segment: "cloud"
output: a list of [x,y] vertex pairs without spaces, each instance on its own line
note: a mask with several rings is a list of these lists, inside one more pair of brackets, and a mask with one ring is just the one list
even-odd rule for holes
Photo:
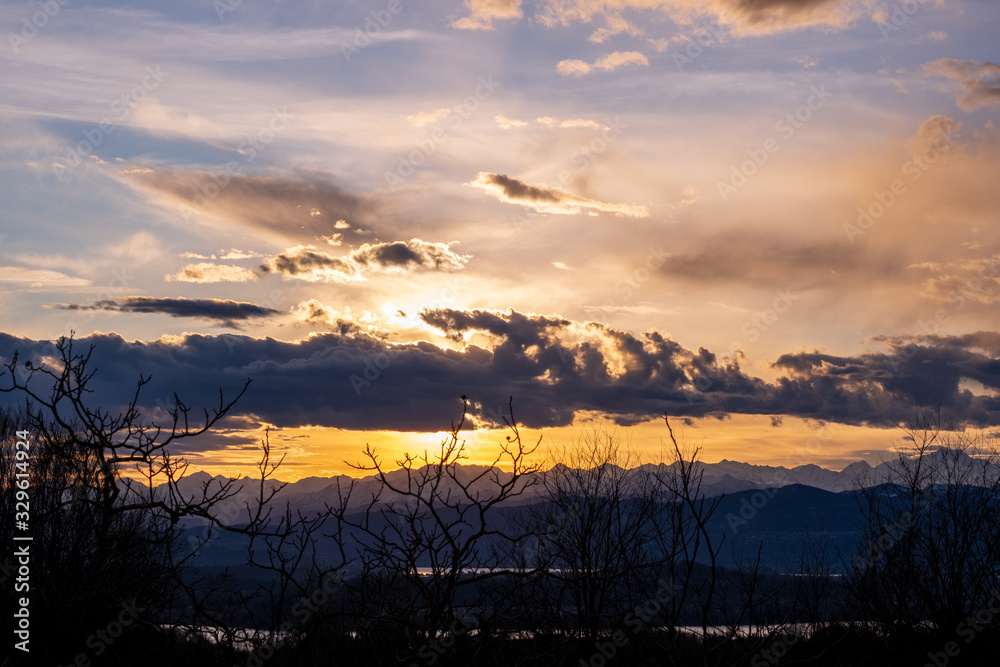
[[608,129],[608,126],[603,123],[591,119],[577,118],[572,119],[568,119],[559,123],[559,128],[589,128],[601,130]]
[[333,256],[312,246],[298,246],[290,248],[270,259],[260,267],[264,273],[279,273],[287,277],[314,282],[343,282],[364,280],[363,272],[390,274],[407,273],[419,270],[427,270],[448,272],[462,270],[471,256],[458,254],[450,249],[454,243],[431,243],[415,238],[408,241],[401,241],[365,244],[343,256]]
[[346,192],[319,175],[308,175],[296,180],[262,176],[228,175],[224,177],[209,172],[159,169],[119,171],[123,179],[167,199],[169,203],[189,211],[201,212],[255,231],[265,232],[280,240],[311,241],[329,232],[331,220],[362,218],[375,209],[373,202]]
[[333,256],[314,247],[300,245],[285,250],[261,265],[261,270],[265,273],[278,273],[285,276],[312,282],[328,281],[344,282],[362,280],[357,266],[345,258]]
[[995,256],[956,262],[926,262],[912,265],[907,267],[929,275],[924,279],[921,294],[928,298],[949,303],[957,310],[962,308],[968,302],[990,305],[1000,302],[1000,254]]
[[464,4],[470,15],[458,19],[452,22],[451,26],[458,29],[477,30],[493,30],[492,22],[494,19],[501,20],[515,20],[523,17],[521,0],[464,0]]
[[[775,363],[776,368],[790,372],[792,377],[779,379],[777,395],[789,401],[784,413],[812,416],[848,423],[866,423],[885,425],[905,420],[920,408],[940,409],[945,423],[953,422],[960,425],[1000,423],[1000,399],[996,396],[977,396],[959,386],[963,379],[975,380],[991,390],[1000,389],[1000,376],[997,372],[998,334],[993,331],[963,336],[932,336],[876,337],[876,341],[884,343],[890,348],[888,353],[871,352],[853,357],[843,357],[816,352],[781,355]],[[983,350],[983,340],[990,349]]]
[[187,109],[164,105],[155,98],[146,98],[137,105],[131,115],[131,121],[145,129],[153,137],[185,137],[197,139],[210,144],[218,144],[217,137],[226,136],[227,127],[209,120]]
[[236,249],[231,249],[229,252],[219,254],[219,259],[228,260],[234,260],[256,258],[261,256],[261,254],[253,251],[244,251]]
[[291,315],[298,321],[309,324],[320,324],[330,326],[332,330],[342,334],[357,333],[366,333],[373,336],[384,337],[388,335],[390,331],[382,326],[386,323],[386,318],[380,314],[364,311],[357,315],[353,313],[350,307],[345,307],[343,311],[339,311],[322,303],[316,299],[312,299],[296,304],[291,310]]
[[202,263],[186,265],[176,273],[165,276],[165,280],[169,282],[174,281],[182,282],[201,283],[235,282],[239,283],[253,281],[259,277],[257,273],[252,270],[232,265],[222,265],[203,262]]
[[[217,404],[218,390],[237,391],[248,376],[255,381],[234,412],[282,427],[314,425],[349,429],[437,431],[454,410],[462,393],[472,398],[473,415],[479,424],[496,423],[512,395],[520,422],[534,428],[569,425],[580,412],[594,412],[628,425],[667,413],[681,417],[724,417],[731,414],[781,415],[891,428],[921,408],[941,409],[943,419],[960,424],[1000,425],[999,333],[987,331],[961,336],[926,336],[878,339],[888,350],[843,357],[818,351],[780,355],[773,367],[784,375],[769,383],[747,374],[735,359],[723,359],[705,348],[688,349],[654,329],[638,335],[593,323],[581,323],[557,316],[476,310],[423,310],[421,318],[457,342],[471,335],[489,342],[449,350],[424,341],[397,345],[347,326],[292,342],[235,335],[213,336],[190,334],[147,342],[127,341],[115,334],[98,334],[75,341],[83,350],[93,344],[94,392],[108,409],[126,402],[138,374],[153,375],[144,398],[149,409],[157,396],[170,396],[175,390],[190,406]],[[0,333],[0,357],[8,360],[17,349],[23,360],[41,363],[55,353],[51,341],[34,341]],[[338,323],[346,318],[318,303],[308,302],[295,310],[313,321],[332,315]],[[964,379],[980,384],[995,395],[975,394],[961,387]],[[18,400],[0,393],[1,401]],[[0,389],[10,380],[0,377]]]
[[430,112],[420,111],[416,115],[406,116],[407,121],[414,127],[421,127],[435,123],[446,117],[451,113],[451,109],[447,108],[440,108]]
[[514,127],[523,127],[527,125],[527,122],[515,119],[511,119],[501,114],[495,115],[495,120],[500,129],[508,130]]
[[895,254],[880,255],[876,250],[826,242],[796,239],[785,236],[764,236],[733,230],[728,233],[697,239],[687,245],[674,247],[660,269],[660,273],[675,281],[697,284],[750,285],[766,289],[789,287],[800,289],[829,287],[832,278],[836,276],[841,286],[845,280],[866,282],[875,279],[887,280],[899,276],[906,263]]
[[573,118],[562,121],[550,116],[536,117],[536,122],[547,127],[555,127],[567,129],[579,128],[608,129],[607,125],[596,120],[583,118]]
[[31,289],[56,289],[82,287],[91,286],[91,280],[70,276],[55,270],[43,269],[32,269],[20,267],[6,266],[0,268],[0,283],[9,283],[22,284]]
[[692,186],[690,186],[683,189],[681,193],[682,198],[675,204],[670,205],[672,209],[682,208],[694,205],[700,202],[697,189]]
[[419,269],[426,269],[440,271],[457,271],[463,269],[470,256],[457,254],[449,247],[455,243],[431,243],[415,238],[408,241],[400,241],[370,244],[365,244],[350,253],[350,260],[369,270],[390,273],[401,273]]
[[612,71],[620,67],[641,65],[647,67],[649,63],[646,56],[639,52],[631,51],[629,52],[615,52],[601,57],[592,64],[587,63],[581,60],[563,60],[558,63],[556,69],[558,73],[564,76],[573,76],[580,77],[591,73],[596,69],[607,71]]
[[913,137],[906,142],[906,148],[915,156],[924,154],[927,150],[936,149],[939,153],[942,140],[949,144],[953,144],[964,127],[962,123],[944,115],[935,115],[922,123]]
[[251,303],[217,299],[207,299],[167,298],[144,296],[129,296],[112,299],[101,300],[91,304],[83,305],[74,303],[49,306],[61,310],[80,310],[159,314],[165,314],[177,318],[196,318],[210,320],[226,326],[235,326],[237,322],[279,314],[279,311]]
[[929,76],[948,78],[958,81],[964,93],[957,98],[956,103],[963,110],[972,111],[984,106],[1000,105],[1000,64],[992,62],[983,62],[972,60],[957,60],[943,58],[924,65],[924,71]]
[[[549,27],[593,20],[601,16],[612,17],[608,27],[616,31],[614,19],[624,10],[655,10],[663,12],[676,23],[687,26],[700,17],[709,17],[732,28],[733,32],[745,34],[767,34],[808,27],[823,27],[829,29],[843,29],[862,15],[862,9],[855,0],[744,0],[737,2],[730,0],[546,0],[540,11],[540,20]],[[606,35],[598,31],[598,39]]]
[[557,64],[556,71],[563,76],[574,76],[578,77],[586,75],[592,71],[593,67],[589,64],[581,60],[575,59],[567,59],[561,61]]
[[609,203],[577,196],[560,189],[543,186],[534,186],[502,174],[480,172],[476,180],[467,184],[484,190],[501,201],[530,207],[540,212],[565,215],[578,213],[585,209],[618,214],[633,217],[649,217],[648,207],[637,205]]
[[605,18],[606,25],[592,33],[588,39],[592,42],[597,43],[603,43],[612,37],[621,34],[626,34],[630,36],[643,36],[644,32],[617,14],[608,14]]

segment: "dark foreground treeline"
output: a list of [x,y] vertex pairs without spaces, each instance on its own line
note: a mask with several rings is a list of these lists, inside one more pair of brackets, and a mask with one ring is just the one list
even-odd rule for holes
[[[989,665],[1000,655],[1000,499],[996,448],[983,435],[948,438],[935,420],[919,417],[907,432],[909,449],[892,470],[893,479],[869,486],[859,479],[857,540],[845,541],[817,520],[804,528],[781,569],[763,564],[764,544],[736,540],[738,517],[731,534],[715,530],[721,500],[703,495],[696,450],[679,444],[665,419],[666,459],[642,475],[628,474],[637,463],[618,437],[598,432],[554,455],[563,465],[542,473],[518,430],[512,410],[493,467],[465,466],[460,420],[437,452],[387,467],[371,448],[359,468],[382,482],[376,488],[341,483],[322,510],[304,514],[284,504],[265,436],[257,482],[185,483],[186,464],[169,453],[223,420],[234,402],[196,413],[177,400],[157,427],[133,404],[110,412],[90,405],[88,357],[63,339],[60,365],[38,370],[14,359],[0,378],[0,389],[26,402],[0,409],[0,577],[8,626],[3,665],[270,665],[752,665]],[[238,537],[240,567],[206,567],[201,557],[221,534]],[[19,454],[17,431],[31,432],[30,457]],[[30,653],[16,648],[28,632]]]

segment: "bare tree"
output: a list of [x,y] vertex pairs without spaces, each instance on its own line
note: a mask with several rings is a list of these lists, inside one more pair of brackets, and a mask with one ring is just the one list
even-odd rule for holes
[[543,579],[544,592],[540,602],[547,613],[558,619],[567,608],[573,611],[574,619],[570,625],[591,640],[615,617],[647,594],[645,571],[655,569],[661,561],[659,554],[652,550],[654,514],[658,511],[657,489],[650,476],[634,473],[640,461],[618,434],[595,429],[573,444],[561,447],[550,456],[561,463],[543,474],[544,494],[533,507],[526,526],[536,537],[538,543],[536,567]]
[[[220,631],[225,640],[215,646],[233,656],[237,649],[237,615],[253,608],[250,603],[267,593],[275,594],[273,610],[283,611],[283,602],[293,590],[302,591],[331,570],[329,566],[316,563],[308,546],[324,518],[293,516],[290,510],[272,517],[275,497],[283,485],[270,479],[282,461],[272,462],[266,436],[262,448],[258,493],[244,501],[243,511],[227,517],[217,511],[222,504],[237,502],[243,481],[215,479],[192,491],[181,484],[190,465],[172,451],[217,425],[249,388],[249,379],[231,401],[220,392],[218,405],[199,416],[176,395],[163,425],[145,417],[140,397],[150,378],[141,375],[128,402],[120,411],[91,406],[94,347],[80,354],[71,335],[56,342],[56,362],[37,366],[15,354],[0,377],[0,393],[17,393],[26,398],[27,407],[15,416],[38,443],[31,464],[32,524],[45,541],[36,563],[45,573],[40,589],[52,616],[46,626],[61,629],[60,641],[43,644],[54,662],[86,649],[83,639],[116,617],[126,603],[142,609],[142,626],[155,633],[162,622],[198,638],[208,625]],[[211,536],[211,529],[242,535],[249,543],[250,565],[269,569],[277,579],[265,589],[247,592],[231,585],[226,573],[214,584],[192,574],[190,560]],[[181,540],[184,526],[193,519],[210,526],[203,538],[192,543]],[[142,660],[143,653],[152,650],[148,643],[129,660]],[[273,640],[276,622],[273,617],[267,637]],[[112,649],[117,652],[128,642],[121,638]],[[220,603],[222,592],[230,597]]]
[[995,592],[1000,576],[1000,449],[984,432],[950,432],[943,427],[937,414],[923,413],[916,416],[904,430],[904,444],[896,449],[897,457],[878,469],[889,469],[885,477],[860,480],[863,518],[863,549],[852,561],[847,584],[857,613],[884,637],[911,636],[926,621],[942,631],[953,631],[969,612],[986,604]]
[[[527,462],[537,446],[524,445],[514,416],[512,399],[506,423],[509,432],[490,466],[461,466],[467,455],[462,434],[469,402],[463,395],[463,413],[435,454],[404,455],[395,471],[388,470],[374,448],[366,447],[365,461],[354,465],[357,470],[373,473],[380,486],[367,498],[359,498],[355,481],[342,490],[341,503],[334,511],[344,531],[360,544],[358,554],[361,570],[354,592],[356,619],[362,632],[390,630],[403,640],[396,650],[408,651],[442,631],[464,631],[468,623],[469,599],[483,582],[510,574],[499,559],[498,543],[520,541],[524,536],[508,534],[499,515],[501,508],[534,484],[539,464]],[[356,501],[363,500],[363,508],[357,508]],[[467,596],[462,605],[459,596]]]

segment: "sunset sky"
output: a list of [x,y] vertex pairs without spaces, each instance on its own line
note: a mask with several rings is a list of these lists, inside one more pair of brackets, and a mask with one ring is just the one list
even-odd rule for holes
[[379,0],[369,2],[216,0],[129,3],[52,0],[0,5],[0,355],[44,359],[62,334],[95,344],[96,402],[114,406],[132,391],[139,373],[153,374],[143,403],[160,417],[175,389],[189,405],[209,405],[254,380],[224,428],[180,452],[211,473],[249,472],[263,426],[273,425],[272,442],[287,455],[283,479],[342,473],[369,442],[391,458],[432,445],[470,397],[472,460],[488,458],[503,434],[493,428],[510,395],[529,436],[568,443],[594,424],[618,428],[647,459],[657,456],[666,411],[710,460],[841,467],[892,448],[903,422],[921,407],[937,409],[954,424],[995,430],[1000,420],[1000,6],[993,0]]

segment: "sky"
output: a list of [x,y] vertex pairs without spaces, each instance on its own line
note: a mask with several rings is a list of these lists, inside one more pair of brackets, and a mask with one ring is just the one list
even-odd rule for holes
[[235,0],[152,2],[50,0],[0,5],[0,355],[52,361],[54,339],[74,333],[78,346],[94,345],[94,405],[122,405],[141,374],[153,376],[140,401],[151,418],[163,418],[177,392],[186,405],[211,406],[253,381],[224,424],[178,451],[197,468],[227,475],[250,471],[265,427],[284,460],[283,479],[349,473],[367,442],[390,460],[434,446],[469,398],[469,461],[488,462],[505,434],[499,427],[511,398],[526,439],[571,444],[595,427],[615,431],[648,461],[660,455],[666,413],[705,459],[833,467],[882,455],[900,441],[899,425],[926,409],[958,428],[995,430],[1000,423],[1000,57],[996,37],[1000,6],[990,0],[379,0],[360,2]]

